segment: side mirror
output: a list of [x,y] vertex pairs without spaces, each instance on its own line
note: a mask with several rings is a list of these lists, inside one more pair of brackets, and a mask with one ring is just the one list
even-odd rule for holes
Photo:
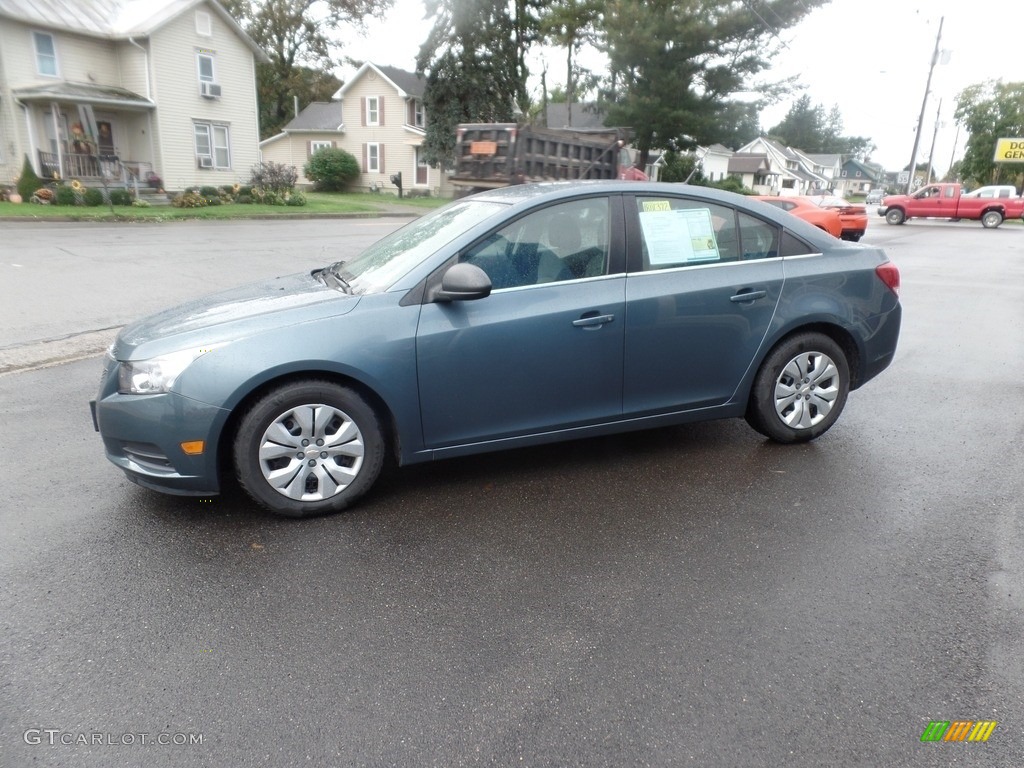
[[447,270],[442,277],[440,288],[435,291],[432,297],[433,301],[444,302],[482,299],[490,295],[492,288],[491,280],[485,272],[475,265],[467,263],[460,263],[454,265]]

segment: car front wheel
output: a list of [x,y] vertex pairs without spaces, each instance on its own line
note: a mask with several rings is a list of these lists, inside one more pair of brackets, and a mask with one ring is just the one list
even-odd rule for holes
[[338,512],[349,506],[369,490],[379,475],[383,464],[385,444],[379,418],[371,406],[354,390],[328,381],[310,380],[281,386],[261,397],[243,414],[234,442],[235,471],[240,484],[252,498],[275,513],[290,517],[305,517]]
[[833,425],[844,408],[850,385],[849,365],[843,349],[830,338],[818,333],[802,333],[784,340],[766,358],[755,379],[747,412],[747,421],[756,431],[780,443],[805,442],[818,437]]
[[890,208],[885,215],[885,219],[888,224],[895,225],[903,224],[905,220],[905,215],[902,209],[896,208]]

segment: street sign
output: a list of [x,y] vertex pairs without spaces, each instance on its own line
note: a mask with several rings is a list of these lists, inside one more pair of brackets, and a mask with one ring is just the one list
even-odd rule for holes
[[910,177],[909,171],[903,171],[905,172],[900,172],[898,176],[897,183],[901,184],[905,184],[909,181]]

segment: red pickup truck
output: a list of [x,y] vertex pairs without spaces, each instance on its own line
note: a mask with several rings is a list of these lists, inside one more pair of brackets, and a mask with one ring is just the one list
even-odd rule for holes
[[985,228],[996,228],[1007,218],[1024,218],[1024,198],[984,198],[963,196],[960,184],[952,183],[929,184],[911,195],[884,196],[877,213],[885,217],[886,223],[898,225],[911,218],[935,218],[980,220]]

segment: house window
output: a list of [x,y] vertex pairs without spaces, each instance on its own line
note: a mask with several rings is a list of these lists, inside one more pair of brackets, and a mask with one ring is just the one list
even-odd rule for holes
[[413,125],[421,128],[425,127],[425,118],[423,104],[420,100],[414,100],[413,105]]
[[204,82],[215,83],[214,58],[211,54],[199,53],[197,57],[198,77],[200,82]]
[[56,50],[53,36],[49,34],[40,32],[33,32],[33,38],[36,56],[37,72],[41,75],[57,77],[58,73]]
[[208,123],[194,123],[194,129],[195,149],[198,167],[210,169],[230,169],[230,139],[228,126]]
[[333,148],[333,141],[310,141],[310,155],[314,154],[318,151],[322,149],[329,149]]
[[381,146],[377,143],[370,143],[366,145],[366,172],[377,173],[381,172]]
[[415,147],[415,184],[424,186],[428,184],[428,166],[423,157],[423,151],[421,147]]
[[208,37],[212,36],[212,26],[210,14],[203,11],[197,11],[195,16],[196,32],[198,35]]
[[366,125],[375,126],[380,124],[379,105],[379,97],[366,97]]

